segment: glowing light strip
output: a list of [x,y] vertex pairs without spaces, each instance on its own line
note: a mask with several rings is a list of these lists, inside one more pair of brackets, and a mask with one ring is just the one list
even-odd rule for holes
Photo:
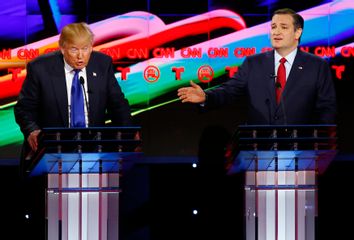
[[61,20],[61,15],[57,0],[49,0],[49,2],[56,25],[57,29],[59,29]]
[[17,101],[16,101],[2,105],[0,105],[0,110],[3,110],[7,108],[12,107],[16,104]]

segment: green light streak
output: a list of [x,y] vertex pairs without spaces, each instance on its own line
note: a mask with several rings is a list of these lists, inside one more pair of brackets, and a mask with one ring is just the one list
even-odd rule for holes
[[0,130],[0,147],[3,146],[10,144],[15,144],[22,143],[23,139],[23,136],[20,130],[18,125],[16,124],[14,114],[13,112],[13,108],[7,108],[5,109],[1,108],[0,113],[0,123],[1,121]]
[[2,110],[6,109],[10,107],[12,107],[18,102],[16,101],[14,102],[13,102],[3,105],[0,106],[0,110]]

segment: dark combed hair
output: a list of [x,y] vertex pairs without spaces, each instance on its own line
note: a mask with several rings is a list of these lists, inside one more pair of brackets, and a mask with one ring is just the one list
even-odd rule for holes
[[304,27],[304,20],[302,16],[298,14],[293,10],[288,8],[284,8],[282,9],[277,10],[273,13],[272,18],[275,15],[287,14],[292,16],[293,20],[293,25],[294,23],[295,30],[299,28],[303,29]]

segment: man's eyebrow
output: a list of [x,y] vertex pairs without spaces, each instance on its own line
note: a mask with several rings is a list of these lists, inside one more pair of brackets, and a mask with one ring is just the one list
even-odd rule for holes
[[282,23],[276,24],[278,23],[272,23],[271,26],[279,25],[282,26],[288,26],[291,24],[286,23]]

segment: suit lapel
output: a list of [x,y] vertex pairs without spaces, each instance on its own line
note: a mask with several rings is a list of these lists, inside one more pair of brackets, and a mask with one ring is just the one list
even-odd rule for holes
[[288,93],[288,92],[296,86],[298,79],[300,79],[304,72],[303,69],[304,64],[305,66],[305,61],[306,61],[300,49],[298,49],[297,53],[290,71],[283,93],[282,94],[285,99]]
[[269,71],[269,76],[266,76],[267,84],[267,90],[269,94],[270,103],[272,104],[274,110],[276,106],[275,86],[275,71],[274,73],[275,68],[274,63],[274,50],[266,53],[266,60],[264,63],[264,71],[261,72],[268,73]]
[[64,67],[63,57],[61,54],[57,54],[56,57],[58,58],[54,61],[57,63],[53,65],[52,70],[53,75],[49,78],[51,81],[53,88],[54,93],[57,100],[57,105],[64,124],[64,126],[68,126],[68,101],[67,94],[66,81]]
[[86,72],[88,92],[89,110],[89,114],[90,124],[94,124],[94,119],[95,112],[94,112],[98,107],[97,108],[98,101],[97,97],[100,95],[91,90],[95,88],[93,87],[99,85],[99,74],[96,70],[95,68],[92,60],[94,56],[94,53],[92,53],[88,64],[86,68]]

